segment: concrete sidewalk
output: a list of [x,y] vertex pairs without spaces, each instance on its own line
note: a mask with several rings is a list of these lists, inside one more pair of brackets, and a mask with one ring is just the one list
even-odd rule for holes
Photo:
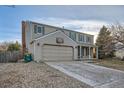
[[124,71],[117,70],[113,69],[100,66],[95,65],[90,63],[74,62],[46,62],[46,64],[50,65],[50,66],[55,68],[79,80],[82,82],[83,82],[90,85],[90,86],[97,87],[105,87],[109,88],[110,87],[114,88],[114,87],[118,88],[119,87],[123,88],[124,86]]

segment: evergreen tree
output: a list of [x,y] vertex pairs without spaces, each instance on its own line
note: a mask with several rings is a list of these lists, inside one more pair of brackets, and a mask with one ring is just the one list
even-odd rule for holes
[[100,31],[96,40],[96,45],[98,46],[99,52],[99,58],[104,58],[108,56],[111,57],[113,56],[113,49],[114,45],[112,39],[113,41],[111,34],[111,33],[106,26],[103,26],[100,30]]

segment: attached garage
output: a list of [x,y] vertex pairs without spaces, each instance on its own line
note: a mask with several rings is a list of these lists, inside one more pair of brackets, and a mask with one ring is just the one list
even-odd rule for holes
[[74,55],[73,51],[74,53],[73,47],[69,46],[57,45],[43,45],[42,48],[43,52],[42,50],[42,57],[44,61],[58,61],[69,60],[73,60],[73,53]]
[[59,62],[60,61],[69,61],[76,60],[77,58],[77,43],[71,39],[61,31],[56,31],[58,32],[54,32],[50,34],[43,36],[37,39],[36,38],[33,44],[34,44],[34,60],[37,62],[43,62],[48,61],[50,62],[55,61]]

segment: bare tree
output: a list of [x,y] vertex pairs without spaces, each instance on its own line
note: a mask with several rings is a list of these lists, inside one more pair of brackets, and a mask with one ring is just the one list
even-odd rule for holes
[[121,23],[117,23],[115,24],[110,26],[110,30],[112,34],[114,43],[117,44],[119,44],[119,47],[117,48],[121,48],[119,49],[124,48],[124,25],[120,24]]
[[1,42],[0,45],[0,51],[6,51],[9,45],[9,42],[8,42],[4,41],[6,42]]

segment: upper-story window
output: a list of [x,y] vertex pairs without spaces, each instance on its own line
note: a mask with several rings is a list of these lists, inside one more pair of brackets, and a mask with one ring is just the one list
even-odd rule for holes
[[69,35],[70,38],[74,40],[76,40],[76,33],[74,32],[70,32]]
[[34,25],[34,33],[37,34],[37,25]]
[[44,36],[44,27],[42,26],[34,25],[34,33],[37,34],[42,33]]
[[91,38],[88,36],[86,36],[86,42],[91,42]]
[[82,35],[80,34],[78,34],[78,41],[82,41]]
[[38,33],[41,33],[41,29],[42,31],[41,27],[38,27]]
[[84,35],[82,34],[78,34],[78,41],[84,42]]

